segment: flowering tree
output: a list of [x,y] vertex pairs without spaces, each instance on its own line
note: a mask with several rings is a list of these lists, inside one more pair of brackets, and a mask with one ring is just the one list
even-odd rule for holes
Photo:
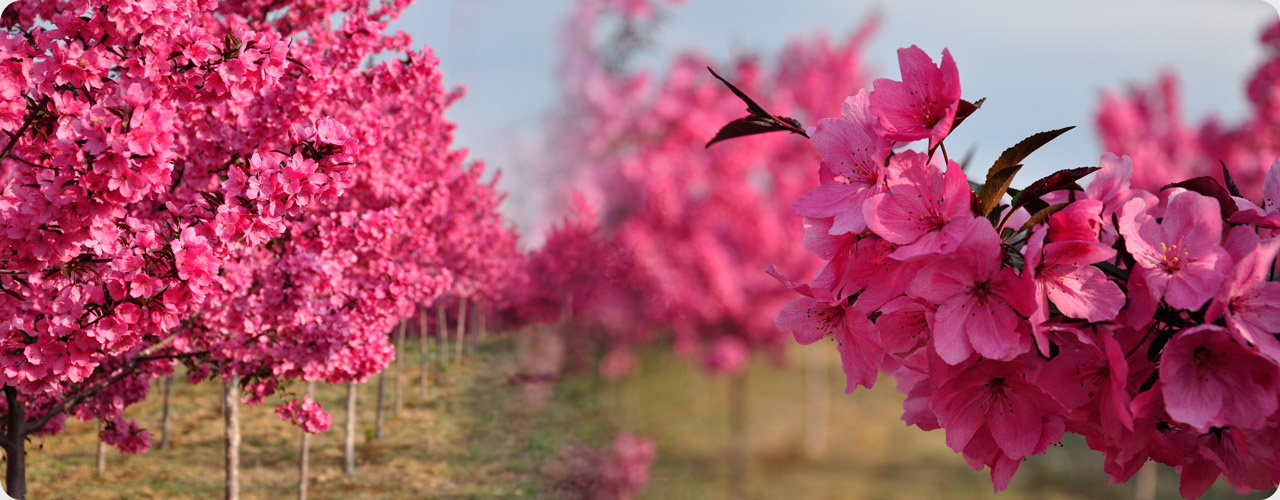
[[[852,392],[857,385],[872,387],[882,369],[892,373],[905,397],[903,420],[924,430],[945,429],[947,444],[976,469],[989,468],[996,490],[1003,490],[1025,457],[1042,453],[1069,431],[1079,434],[1105,457],[1105,471],[1117,482],[1127,481],[1148,459],[1171,465],[1181,473],[1181,495],[1197,498],[1222,474],[1239,490],[1270,488],[1280,481],[1275,444],[1280,371],[1273,334],[1280,298],[1271,276],[1280,242],[1273,237],[1274,200],[1280,197],[1280,161],[1269,169],[1258,206],[1241,196],[1226,172],[1226,187],[1207,177],[1188,179],[1154,193],[1131,186],[1135,168],[1131,158],[1105,154],[1097,166],[1061,171],[1016,190],[1009,185],[1029,154],[1069,129],[1037,133],[1000,154],[981,185],[970,185],[959,165],[947,158],[944,141],[978,106],[961,99],[959,71],[945,49],[939,64],[915,46],[898,50],[902,80],[881,79],[845,101],[842,117],[824,119],[807,132],[820,157],[820,186],[799,198],[798,213],[813,205],[831,207],[832,216],[806,215],[805,246],[828,262],[809,284],[778,279],[802,295],[780,311],[776,323],[803,344],[834,338]],[[748,133],[796,129],[795,123],[753,104],[751,114],[760,125]],[[1083,189],[1075,182],[1096,171],[1094,179]],[[908,146],[921,139],[929,142],[921,152]]]
[[[285,379],[325,380],[334,383],[366,380],[393,359],[386,333],[418,303],[432,302],[450,285],[438,229],[452,205],[473,207],[476,233],[489,234],[501,227],[493,185],[479,185],[480,168],[466,168],[464,151],[452,151],[452,125],[440,116],[460,93],[444,91],[433,55],[409,50],[407,36],[382,34],[408,2],[388,2],[371,9],[363,2],[121,2],[57,0],[17,2],[7,10],[0,46],[6,57],[0,72],[0,128],[6,136],[1,154],[0,285],[7,327],[0,334],[7,486],[11,494],[24,495],[23,444],[28,435],[58,433],[67,413],[104,422],[103,440],[131,453],[147,449],[149,433],[121,417],[124,408],[146,397],[150,377],[170,373],[176,360],[188,364],[194,382],[217,374],[254,403],[274,394]],[[280,406],[281,416],[312,432],[328,428],[329,417],[307,398]],[[365,62],[375,53],[404,54],[372,67]]]
[[1178,79],[1173,73],[1161,74],[1154,85],[1136,85],[1126,95],[1108,91],[1103,97],[1096,115],[1096,122],[1104,150],[1130,156],[1135,166],[1133,182],[1135,186],[1153,190],[1164,186],[1169,180],[1200,176],[1210,176],[1223,183],[1223,168],[1229,168],[1242,193],[1252,200],[1261,195],[1264,178],[1274,158],[1280,154],[1280,145],[1273,131],[1280,120],[1277,98],[1280,87],[1280,22],[1265,30],[1260,39],[1269,57],[1258,66],[1245,85],[1250,111],[1240,123],[1224,123],[1221,119],[1212,118],[1194,126],[1183,122]]
[[[661,82],[650,83],[646,73],[626,69],[626,37],[645,32],[652,16],[628,17],[629,9],[621,9],[621,39],[604,46],[593,45],[595,26],[608,17],[610,3],[580,1],[567,29],[562,84],[574,99],[564,120],[567,139],[555,149],[572,148],[581,166],[571,168],[586,196],[599,205],[601,237],[619,250],[610,267],[619,297],[601,305],[596,321],[609,333],[611,344],[623,349],[669,332],[679,352],[697,355],[711,372],[737,373],[749,349],[776,350],[781,340],[765,311],[786,301],[769,278],[758,272],[772,261],[801,273],[816,269],[817,261],[779,242],[802,237],[801,230],[790,223],[792,200],[813,186],[810,181],[785,173],[814,159],[812,152],[790,141],[759,141],[748,149],[718,146],[705,149],[707,133],[740,111],[740,102],[717,91],[716,84],[699,78],[708,60],[692,54],[680,54]],[[789,45],[772,72],[744,57],[735,63],[745,87],[779,93],[787,111],[816,119],[838,112],[830,103],[867,79],[858,53],[876,24],[874,19],[841,44],[818,38]]]
[[[634,17],[622,8],[618,35],[603,45],[596,44],[596,25],[611,18],[608,2],[579,1],[566,33],[562,81],[567,97],[566,118],[557,120],[564,135],[554,148],[578,163],[567,168],[588,197],[600,205],[600,237],[616,250],[609,267],[611,286],[600,295],[610,299],[586,310],[580,322],[600,327],[610,348],[601,368],[615,375],[633,366],[628,348],[659,338],[670,339],[677,353],[697,358],[708,372],[730,375],[731,485],[741,497],[746,467],[745,378],[740,375],[751,352],[765,352],[779,359],[784,338],[773,325],[773,312],[784,305],[790,295],[760,271],[772,262],[798,274],[817,271],[819,260],[794,249],[788,242],[803,238],[803,229],[792,223],[793,202],[816,184],[792,172],[817,159],[806,145],[778,137],[739,146],[708,145],[707,137],[721,124],[741,114],[742,102],[719,91],[719,83],[701,78],[710,60],[692,53],[680,53],[660,80],[651,81],[645,72],[628,69],[628,54],[651,27],[652,16]],[[738,80],[749,91],[780,95],[779,109],[811,120],[839,114],[835,102],[868,80],[859,52],[877,24],[873,18],[842,42],[820,38],[793,42],[770,67],[744,56],[733,63]]]

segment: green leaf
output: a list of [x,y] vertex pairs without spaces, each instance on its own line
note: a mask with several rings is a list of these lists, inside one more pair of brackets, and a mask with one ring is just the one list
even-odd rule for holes
[[1075,126],[1038,133],[1024,139],[1014,146],[1005,150],[988,171],[987,177],[979,196],[984,211],[983,216],[995,208],[1009,188],[1014,176],[1022,167],[1021,162],[1033,152]]

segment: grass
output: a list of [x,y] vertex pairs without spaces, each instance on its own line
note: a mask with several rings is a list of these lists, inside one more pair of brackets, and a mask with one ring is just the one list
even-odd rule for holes
[[[541,467],[555,459],[561,447],[590,429],[599,416],[573,410],[573,405],[562,405],[535,413],[521,408],[522,387],[506,383],[518,362],[512,340],[496,340],[483,346],[478,355],[450,367],[441,386],[430,387],[428,399],[419,398],[417,343],[410,340],[404,376],[405,409],[399,416],[391,417],[391,383],[388,377],[385,437],[380,441],[373,440],[377,379],[358,387],[357,475],[344,475],[342,453],[345,387],[317,384],[315,397],[334,418],[331,430],[312,437],[310,499],[448,499],[549,498]],[[35,499],[213,499],[223,496],[223,433],[220,384],[189,385],[177,382],[173,385],[171,446],[166,450],[153,449],[143,455],[125,456],[109,447],[105,477],[96,478],[96,425],[70,419],[63,434],[29,443],[29,497]],[[281,420],[274,412],[274,398],[257,407],[241,406],[241,492],[244,499],[295,498],[300,431]],[[161,411],[160,390],[153,390],[151,399],[128,410],[127,415],[156,432],[153,442],[157,441]],[[285,389],[300,395],[300,383]]]
[[[607,381],[590,374],[564,377],[556,385],[508,383],[510,374],[547,359],[522,338],[497,340],[482,346],[479,354],[449,368],[442,386],[431,387],[428,399],[418,398],[417,344],[410,341],[404,377],[405,410],[398,416],[390,416],[390,381],[385,439],[372,440],[377,379],[360,386],[356,477],[342,474],[343,387],[317,385],[317,398],[334,417],[333,429],[312,438],[311,499],[450,499],[555,498],[547,472],[565,445],[573,442],[606,443],[619,428],[652,437],[659,447],[646,500],[726,499],[728,380],[705,375],[693,364],[657,347],[641,354],[643,370],[624,380]],[[1006,492],[993,494],[987,472],[974,471],[944,444],[944,433],[907,428],[900,420],[901,398],[886,375],[874,389],[844,396],[838,357],[821,343],[827,386],[826,401],[830,406],[825,453],[809,458],[803,449],[805,372],[798,368],[803,350],[796,345],[785,354],[792,369],[781,369],[761,360],[748,369],[749,487],[751,500],[836,499],[1134,499],[1133,484],[1109,486],[1098,456],[1072,435],[1044,455],[1026,460]],[[29,443],[29,481],[32,499],[77,499],[216,498],[222,496],[223,460],[220,385],[174,383],[172,447],[126,457],[109,448],[106,477],[95,478],[96,427],[70,420],[65,433]],[[299,431],[277,418],[272,400],[256,408],[242,407],[241,490],[244,499],[295,498]],[[129,409],[128,416],[155,430],[160,424],[159,390],[148,401]],[[1177,476],[1167,468],[1159,472],[1158,498],[1177,498]],[[1240,497],[1221,481],[1204,499],[1265,498],[1265,492]],[[298,394],[300,385],[285,388]]]
[[[946,445],[943,431],[923,432],[900,421],[902,397],[895,389],[892,377],[883,374],[875,388],[844,395],[844,379],[835,350],[825,343],[803,348],[794,345],[786,352],[787,370],[757,359],[748,369],[748,445],[751,452],[748,479],[751,500],[838,499],[996,499],[1001,500],[1134,499],[1134,484],[1109,485],[1099,454],[1087,448],[1082,438],[1071,434],[1044,455],[1025,459],[1006,492],[993,493],[988,471],[974,471]],[[634,432],[651,436],[657,444],[659,457],[644,499],[727,499],[726,459],[729,380],[702,374],[695,364],[657,351],[642,355],[643,371],[605,392],[613,395],[606,415]],[[817,349],[827,376],[829,415],[825,453],[808,459],[803,450],[805,373],[801,366],[804,349]],[[1177,499],[1177,475],[1163,465],[1158,474],[1157,499]],[[1239,495],[1221,479],[1202,499],[1218,500],[1266,497],[1270,492]]]

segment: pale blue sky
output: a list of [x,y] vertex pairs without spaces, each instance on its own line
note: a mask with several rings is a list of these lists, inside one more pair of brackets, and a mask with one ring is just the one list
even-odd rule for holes
[[[1212,113],[1231,120],[1244,115],[1244,79],[1264,56],[1256,40],[1263,26],[1277,18],[1276,10],[1260,0],[1086,0],[1049,2],[1036,0],[983,0],[964,2],[901,0],[874,2],[830,0],[687,0],[680,6],[669,10],[652,46],[637,62],[659,71],[676,51],[693,48],[719,61],[744,52],[774,55],[790,37],[819,31],[842,37],[874,9],[882,14],[883,25],[864,55],[881,76],[897,76],[895,48],[916,44],[935,55],[947,46],[958,63],[966,98],[988,97],[986,105],[948,143],[953,151],[966,151],[970,144],[977,146],[976,164],[990,163],[1003,149],[1031,133],[1071,125],[1080,126],[1031,157],[1022,183],[1054,170],[1096,163],[1100,151],[1091,123],[1102,88],[1122,88],[1127,82],[1152,80],[1160,69],[1174,69],[1182,79],[1185,112],[1193,121]],[[466,86],[469,93],[447,115],[458,124],[457,144],[471,148],[472,156],[504,170],[503,187],[512,192],[507,209],[522,226],[535,223],[545,188],[523,173],[530,153],[539,142],[543,118],[558,100],[554,71],[558,62],[558,32],[571,7],[571,0],[418,0],[393,27],[408,32],[418,46],[429,45],[439,55],[447,84]]]

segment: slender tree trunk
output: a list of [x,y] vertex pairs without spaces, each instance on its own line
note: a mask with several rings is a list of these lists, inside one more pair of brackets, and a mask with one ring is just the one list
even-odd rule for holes
[[436,304],[437,320],[436,354],[435,373],[435,383],[440,386],[443,376],[443,365],[448,354],[446,339],[448,332],[448,326],[443,303],[438,300]]
[[462,361],[465,338],[466,311],[467,301],[464,297],[460,301],[458,306],[456,338],[455,349],[456,347],[455,361]]
[[1138,472],[1135,481],[1135,500],[1155,500],[1156,496],[1158,475],[1158,463],[1148,461]]
[[487,340],[487,324],[486,317],[487,309],[481,306],[477,307],[478,315],[479,343],[482,344]]
[[[303,430],[301,434],[299,458],[298,500],[307,500],[308,488],[309,462],[309,448],[311,435]],[[305,393],[308,397],[313,394],[314,386],[314,381],[307,381]]]
[[749,455],[747,439],[747,392],[746,375],[745,371],[730,379],[729,396],[729,436],[730,440],[728,462],[729,500],[747,500],[747,472]]
[[19,500],[26,499],[25,462],[25,439],[27,431],[25,427],[25,407],[17,398],[16,388],[6,385],[3,389],[7,405],[6,420],[6,432],[4,436],[4,448],[6,460],[5,489],[8,495]]
[[344,440],[344,457],[345,473],[349,475],[356,475],[354,449],[356,426],[356,410],[357,388],[355,383],[347,383],[346,412],[346,424]]
[[225,431],[225,500],[236,500],[240,499],[239,484],[239,448],[241,439],[239,421],[239,377],[233,377],[224,383]]
[[825,361],[826,349],[804,349],[806,377],[804,411],[805,415],[803,448],[806,458],[813,460],[821,457],[825,452],[828,439],[829,399],[829,381],[827,365]]
[[99,435],[97,443],[96,468],[96,478],[101,479],[105,476],[106,468],[106,451],[107,447],[106,443],[102,440],[101,435],[105,428],[105,424],[99,420],[98,425]]
[[163,404],[161,428],[161,438],[158,444],[158,449],[167,449],[169,441],[169,435],[171,424],[170,408],[171,402],[171,395],[173,380],[173,375],[168,375],[163,382]]
[[402,376],[402,368],[404,364],[402,357],[406,355],[405,340],[408,323],[408,319],[402,319],[397,332],[396,343],[396,356],[394,362],[393,399],[393,416],[399,416],[403,409]]
[[378,374],[377,392],[375,412],[375,440],[381,440],[384,435],[384,402],[386,370],[384,370]]
[[427,309],[423,307],[419,309],[419,329],[420,341],[419,345],[420,363],[420,398],[425,400],[428,396],[430,366],[429,359],[429,343],[430,339],[428,332]]

